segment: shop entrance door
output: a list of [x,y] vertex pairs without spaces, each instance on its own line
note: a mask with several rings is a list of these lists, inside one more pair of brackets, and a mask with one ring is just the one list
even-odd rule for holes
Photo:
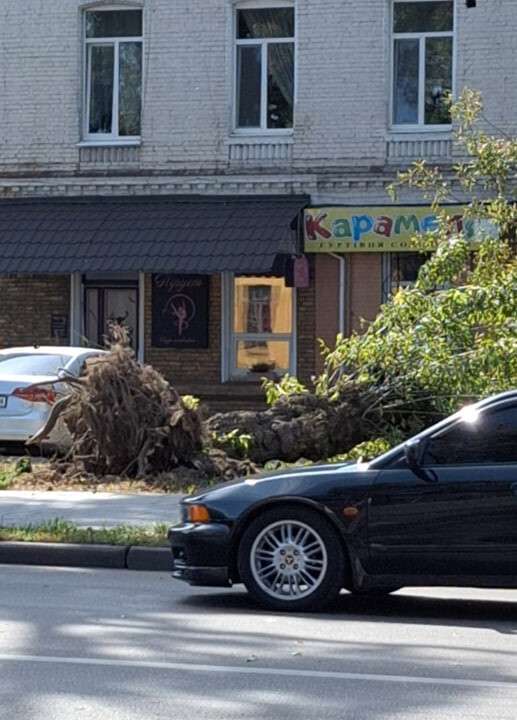
[[96,285],[86,282],[85,287],[85,334],[89,345],[95,347],[105,347],[112,340],[112,326],[121,325],[127,329],[131,345],[135,352],[138,353],[138,286],[129,285],[117,286]]

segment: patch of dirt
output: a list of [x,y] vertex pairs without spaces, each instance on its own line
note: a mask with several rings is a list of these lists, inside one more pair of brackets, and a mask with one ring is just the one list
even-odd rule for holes
[[33,472],[20,474],[13,479],[8,488],[10,490],[59,491],[85,491],[119,493],[182,493],[191,494],[216,482],[200,477],[198,471],[194,470],[165,473],[152,477],[137,479],[131,479],[108,475],[101,477],[63,474],[48,465],[34,468]]

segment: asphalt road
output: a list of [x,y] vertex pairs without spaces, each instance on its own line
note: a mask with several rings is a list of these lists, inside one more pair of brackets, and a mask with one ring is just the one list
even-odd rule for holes
[[239,588],[227,591],[192,589],[171,580],[167,574],[101,570],[35,568],[0,565],[0,720],[65,720],[69,718],[123,720],[231,720],[235,718],[263,720],[343,720],[418,719],[515,720],[517,703],[517,591],[418,590],[399,593],[379,603],[343,594],[333,611],[322,615],[283,615],[259,611]]

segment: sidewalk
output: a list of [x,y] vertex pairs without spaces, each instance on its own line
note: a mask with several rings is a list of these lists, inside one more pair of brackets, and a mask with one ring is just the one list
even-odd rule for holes
[[65,519],[79,526],[92,527],[107,527],[125,524],[136,526],[158,523],[175,524],[179,519],[179,505],[182,495],[176,494],[123,494],[79,491],[75,492],[13,491],[0,491],[0,526],[15,526],[39,523],[56,518]]

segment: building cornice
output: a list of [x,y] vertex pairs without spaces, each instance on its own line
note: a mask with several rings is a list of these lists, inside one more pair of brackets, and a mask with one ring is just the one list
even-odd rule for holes
[[294,194],[385,193],[388,185],[396,178],[396,169],[389,168],[370,172],[303,173],[246,175],[210,175],[138,177],[93,177],[0,178],[0,197],[6,198],[23,197],[62,197],[110,195],[135,195],[206,194],[227,195]]

